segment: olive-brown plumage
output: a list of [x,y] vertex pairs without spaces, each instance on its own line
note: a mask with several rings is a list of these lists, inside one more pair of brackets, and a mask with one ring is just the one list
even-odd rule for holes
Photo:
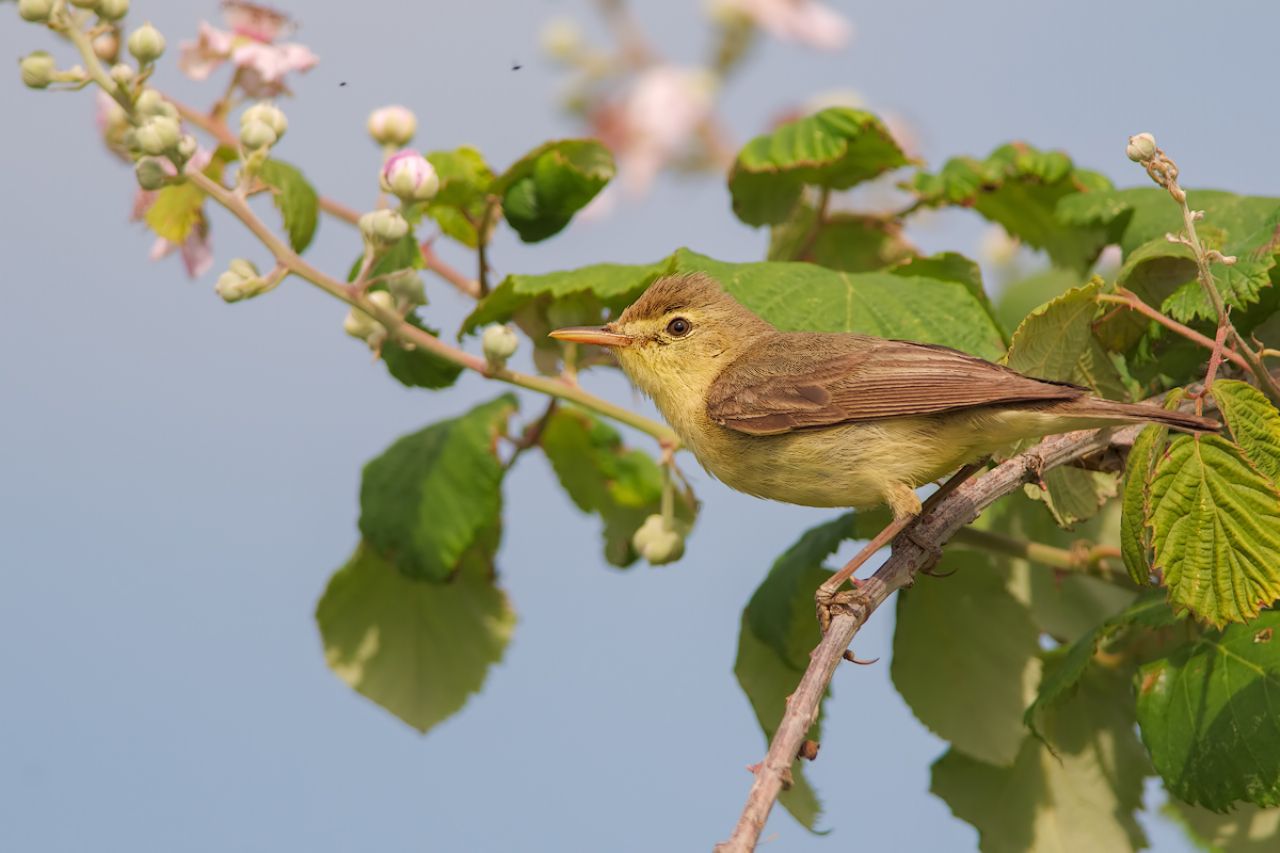
[[851,334],[778,331],[733,299],[710,276],[694,274],[660,278],[613,323],[598,329],[566,329],[551,333],[557,338],[612,347],[627,375],[650,397],[706,469],[732,487],[759,496],[798,504],[863,508],[887,502],[899,518],[920,511],[915,488],[1019,440],[1078,429],[1146,420],[1193,432],[1219,428],[1213,420],[1153,407],[1104,400],[1075,385],[1038,379],[946,347]]

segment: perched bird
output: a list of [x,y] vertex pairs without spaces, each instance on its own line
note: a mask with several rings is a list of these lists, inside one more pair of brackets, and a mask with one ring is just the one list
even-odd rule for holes
[[1187,431],[1212,431],[1220,427],[1214,420],[1151,406],[1104,400],[1073,384],[1038,379],[947,347],[847,333],[781,332],[737,302],[706,274],[666,276],[654,282],[617,320],[602,327],[565,328],[550,333],[556,339],[613,348],[625,373],[656,405],[684,443],[709,473],[734,489],[760,497],[807,506],[865,508],[887,504],[895,515],[897,531],[922,509],[915,489],[1025,438],[1131,422],[1150,421]]

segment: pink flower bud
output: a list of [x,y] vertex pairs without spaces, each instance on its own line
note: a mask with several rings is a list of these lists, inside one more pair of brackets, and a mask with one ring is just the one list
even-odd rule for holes
[[380,186],[384,191],[392,193],[406,202],[427,200],[434,197],[439,188],[439,181],[434,168],[421,154],[410,149],[405,149],[390,157],[383,166],[380,178]]
[[416,131],[416,118],[412,112],[403,106],[392,105],[372,111],[368,119],[367,128],[371,136],[379,145],[401,147],[409,142]]

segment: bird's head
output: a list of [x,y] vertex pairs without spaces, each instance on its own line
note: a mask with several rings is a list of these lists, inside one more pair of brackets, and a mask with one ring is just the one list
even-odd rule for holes
[[576,327],[554,330],[550,336],[562,340],[608,347],[614,351],[624,371],[640,389],[661,404],[675,397],[685,402],[688,392],[704,393],[721,371],[762,334],[773,328],[727,294],[715,280],[701,272],[668,276],[658,279],[614,321],[601,327]]

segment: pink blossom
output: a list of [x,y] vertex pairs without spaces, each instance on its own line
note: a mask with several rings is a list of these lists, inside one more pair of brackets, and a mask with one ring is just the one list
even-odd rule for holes
[[380,176],[380,186],[384,191],[392,193],[406,201],[422,201],[434,197],[439,188],[439,179],[433,166],[419,153],[411,149],[404,149],[389,157],[384,164]]
[[[178,250],[190,278],[200,277],[212,267],[214,260],[209,234],[208,222],[202,213],[183,244],[176,244],[158,236],[150,249],[149,256],[152,260],[159,260]],[[142,221],[157,198],[158,191],[138,190],[135,195],[130,218],[134,221]],[[203,170],[212,159],[212,151],[201,147],[186,165],[186,170]],[[168,159],[159,159],[163,167],[171,174],[178,174]]]
[[284,77],[291,72],[306,72],[317,64],[318,58],[304,45],[291,42],[276,44],[275,40],[288,28],[289,19],[281,13],[255,4],[241,2],[224,2],[223,9],[230,31],[219,30],[206,22],[201,22],[197,41],[183,42],[178,65],[191,79],[204,80],[225,62],[230,61],[240,73],[240,85],[247,95],[255,98],[272,97],[287,91]]
[[852,36],[853,28],[849,21],[837,11],[815,0],[719,0],[722,5],[745,16],[774,37],[787,41],[793,41],[823,50],[839,50],[847,45]]

